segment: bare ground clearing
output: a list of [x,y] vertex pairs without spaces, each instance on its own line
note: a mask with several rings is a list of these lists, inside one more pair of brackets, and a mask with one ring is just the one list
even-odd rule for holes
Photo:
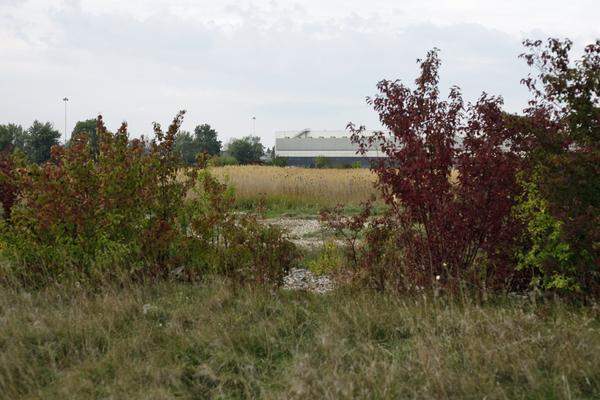
[[297,245],[302,247],[311,248],[317,247],[323,244],[324,237],[325,239],[331,235],[324,230],[323,224],[316,218],[309,219],[295,218],[271,218],[264,221],[265,223],[277,226],[285,230],[289,239]]

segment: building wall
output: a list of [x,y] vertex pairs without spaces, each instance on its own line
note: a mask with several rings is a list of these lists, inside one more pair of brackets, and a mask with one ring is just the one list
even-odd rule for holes
[[[360,162],[361,166],[365,168],[369,168],[372,158],[355,156],[357,157],[329,157],[327,158],[329,165],[333,167],[344,166],[350,166],[356,162]],[[315,167],[316,161],[316,157],[286,157],[288,166],[303,167]]]
[[288,161],[288,165],[295,166],[314,166],[316,157],[326,157],[332,166],[350,165],[358,161],[365,167],[370,166],[370,160],[374,158],[383,157],[377,146],[375,146],[364,155],[357,154],[358,150],[358,146],[351,142],[350,138],[346,136],[342,137],[308,137],[300,138],[288,137],[284,137],[276,138],[275,149],[276,156],[281,157],[285,157]]

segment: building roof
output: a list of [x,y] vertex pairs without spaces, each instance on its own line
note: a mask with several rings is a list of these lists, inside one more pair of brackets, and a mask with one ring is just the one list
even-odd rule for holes
[[[275,152],[277,156],[286,157],[316,157],[320,156],[329,157],[354,157],[361,156],[358,152],[359,146],[352,142],[349,135],[344,131],[316,131],[305,130],[301,131],[292,131],[276,132]],[[378,146],[373,146],[372,150],[365,154],[366,157],[380,157],[384,156],[379,150]]]

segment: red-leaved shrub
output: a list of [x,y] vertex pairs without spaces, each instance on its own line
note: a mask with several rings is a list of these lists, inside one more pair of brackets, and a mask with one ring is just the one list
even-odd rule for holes
[[[390,210],[384,217],[371,219],[364,214],[345,226],[366,227],[366,239],[359,246],[364,257],[359,268],[371,270],[377,276],[371,280],[380,288],[391,284],[402,291],[439,285],[455,290],[465,283],[480,287],[486,285],[503,285],[514,277],[512,257],[515,238],[521,227],[510,215],[518,188],[515,177],[521,158],[513,148],[515,133],[501,109],[502,100],[484,93],[475,104],[464,104],[460,90],[453,86],[447,100],[440,97],[438,82],[439,59],[436,51],[431,51],[420,64],[421,74],[416,80],[416,89],[411,89],[399,81],[382,80],[378,85],[380,94],[367,100],[378,113],[381,122],[388,132],[377,132],[369,136],[364,135],[364,128],[348,124],[354,141],[359,144],[362,154],[375,146],[388,157],[375,162],[372,168],[378,177],[378,186]],[[326,214],[325,219],[336,220],[334,214]],[[375,264],[383,262],[384,266],[379,269]]]

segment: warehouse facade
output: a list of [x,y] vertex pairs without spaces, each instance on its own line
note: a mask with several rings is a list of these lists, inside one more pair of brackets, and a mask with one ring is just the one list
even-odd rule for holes
[[351,142],[350,138],[346,132],[342,131],[316,131],[305,130],[301,131],[285,131],[276,133],[275,150],[275,156],[286,158],[288,166],[315,167],[318,158],[324,158],[329,166],[349,166],[359,163],[364,167],[368,167],[373,159],[386,156],[375,146],[364,155],[358,154],[358,146]]

